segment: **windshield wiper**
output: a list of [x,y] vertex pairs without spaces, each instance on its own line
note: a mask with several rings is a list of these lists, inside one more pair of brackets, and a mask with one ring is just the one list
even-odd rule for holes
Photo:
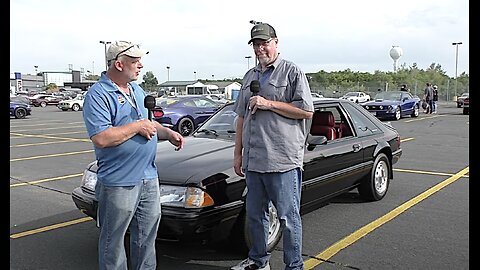
[[210,129],[203,129],[198,132],[202,132],[208,135],[211,134],[215,135],[217,137],[218,135],[216,130]]

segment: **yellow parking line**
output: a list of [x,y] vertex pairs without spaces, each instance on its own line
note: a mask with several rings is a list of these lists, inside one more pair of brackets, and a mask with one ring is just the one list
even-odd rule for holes
[[415,139],[411,137],[407,138],[404,138],[400,140],[402,142],[400,143],[407,142]]
[[72,141],[91,142],[91,140],[89,139],[76,138],[60,137],[54,136],[36,135],[29,134],[13,133],[11,131],[11,135],[23,137],[43,138],[48,139],[56,139]]
[[31,185],[47,182],[59,180],[81,176],[84,174],[82,173],[78,173],[76,174],[66,175],[57,177],[49,178],[33,181],[19,183],[15,184],[11,184],[10,187],[11,188],[15,187]]
[[428,197],[450,184],[456,181],[469,172],[469,167],[464,168],[464,169],[415,197],[399,206],[385,215],[370,223],[364,226],[350,235],[344,238],[315,256],[315,258],[309,259],[304,263],[304,268],[307,270],[313,269],[315,267],[328,260],[343,249],[347,247],[362,238],[369,233],[391,220]]
[[23,232],[14,234],[11,234],[10,237],[12,239],[16,239],[22,237],[31,235],[48,231],[77,224],[92,220],[92,218],[90,217],[86,217],[82,218],[52,225],[44,227]]
[[83,150],[85,151],[81,151],[65,153],[47,155],[35,156],[22,158],[10,159],[10,162],[20,161],[37,159],[44,158],[55,157],[72,155],[79,154],[89,153],[95,151],[93,150]]
[[438,114],[436,115],[431,115],[422,117],[418,117],[413,119],[405,120],[406,123],[410,122],[419,121],[423,120],[430,119],[442,116],[444,115],[440,115]]

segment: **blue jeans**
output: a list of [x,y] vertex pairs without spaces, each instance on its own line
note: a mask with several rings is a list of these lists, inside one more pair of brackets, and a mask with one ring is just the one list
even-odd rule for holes
[[128,266],[124,242],[124,238],[128,228],[130,233],[130,253],[132,269],[139,270],[156,269],[156,261],[155,242],[160,221],[161,214],[159,184],[158,179],[144,179],[134,186],[126,186],[120,187],[110,186],[106,186],[97,181],[95,192],[96,197],[98,201],[98,219],[100,227],[100,231],[98,251],[99,259],[99,270],[127,270]]
[[302,255],[302,223],[300,213],[301,185],[302,179],[302,173],[300,167],[286,172],[280,173],[261,173],[249,171],[246,172],[246,182],[248,189],[246,201],[246,209],[250,235],[253,243],[249,253],[249,258],[253,260],[262,267],[269,261],[271,255],[267,250],[267,241],[269,224],[268,209],[270,200],[277,209],[283,233],[283,244],[285,269],[303,269],[304,265]]

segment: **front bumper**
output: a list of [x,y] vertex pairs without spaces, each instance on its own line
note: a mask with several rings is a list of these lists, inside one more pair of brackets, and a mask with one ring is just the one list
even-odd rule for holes
[[[223,239],[231,234],[232,229],[244,207],[244,201],[236,201],[224,205],[209,209],[189,209],[165,206],[161,206],[162,215],[157,237],[159,239],[171,241],[187,241]],[[97,203],[94,198],[94,194],[87,192],[79,187],[72,191],[72,198],[77,208],[86,215],[91,217],[96,220],[96,215]]]

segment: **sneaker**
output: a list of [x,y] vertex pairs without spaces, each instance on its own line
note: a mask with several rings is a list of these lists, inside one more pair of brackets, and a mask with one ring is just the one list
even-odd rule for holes
[[268,261],[264,267],[260,267],[256,265],[254,261],[249,258],[246,259],[242,261],[238,264],[237,265],[230,268],[232,270],[270,270],[270,266]]

